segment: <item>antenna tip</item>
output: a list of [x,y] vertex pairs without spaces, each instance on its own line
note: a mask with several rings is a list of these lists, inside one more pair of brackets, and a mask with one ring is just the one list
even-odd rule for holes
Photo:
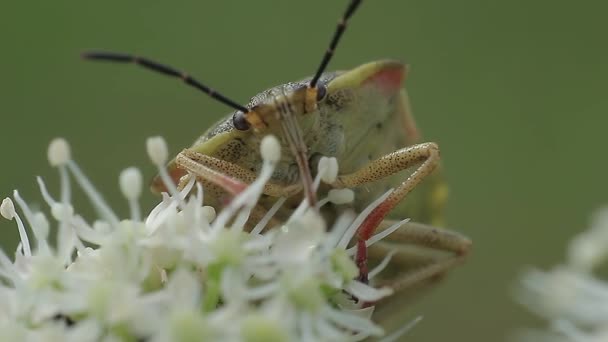
[[110,52],[96,51],[85,51],[80,53],[81,59],[92,60],[103,60],[117,62],[129,62],[136,58],[136,57],[126,54]]

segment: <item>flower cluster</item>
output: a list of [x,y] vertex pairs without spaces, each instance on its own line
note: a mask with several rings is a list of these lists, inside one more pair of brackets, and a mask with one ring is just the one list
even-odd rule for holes
[[591,228],[572,239],[568,248],[566,262],[548,271],[533,269],[526,272],[522,278],[517,299],[530,310],[548,320],[551,327],[549,331],[537,331],[531,330],[524,332],[521,336],[523,341],[570,341],[585,342],[604,341],[608,340],[608,281],[593,273],[599,265],[606,261],[608,254],[608,207],[597,212],[592,221]]
[[[281,199],[252,230],[245,229],[245,224],[272,173],[281,151],[276,138],[266,137],[262,144],[263,167],[258,178],[216,215],[214,208],[203,206],[203,187],[192,178],[183,189],[178,190],[164,169],[168,156],[166,144],[161,138],[150,138],[147,145],[150,158],[157,166],[169,193],[163,194],[162,201],[143,218],[138,202],[142,189],[142,175],[136,168],[129,168],[120,173],[119,186],[130,206],[130,218],[121,220],[71,158],[69,145],[62,139],[55,139],[49,146],[48,161],[60,171],[60,192],[58,199],[48,192],[42,179],[38,178],[41,194],[49,208],[50,216],[30,206],[16,191],[2,202],[0,213],[7,219],[16,221],[21,241],[12,260],[0,250],[0,340],[23,341],[352,341],[385,334],[371,319],[373,307],[365,307],[361,303],[372,303],[392,293],[388,288],[374,288],[355,280],[358,270],[352,259],[354,252],[347,247],[364,215],[345,214],[329,229],[320,215],[304,201],[287,222],[278,227],[264,228],[281,204]],[[95,222],[89,222],[76,213],[71,197],[71,181],[76,181],[100,216]],[[335,160],[323,159],[316,182],[332,180],[338,172]],[[352,201],[353,195],[349,190],[337,190],[319,203]],[[51,244],[48,236],[56,228],[56,243]],[[394,340],[398,334],[384,338]],[[367,212],[380,202],[376,201]]]

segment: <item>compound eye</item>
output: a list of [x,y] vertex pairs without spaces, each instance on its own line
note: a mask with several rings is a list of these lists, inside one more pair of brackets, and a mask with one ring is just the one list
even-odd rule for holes
[[250,126],[249,122],[246,121],[245,115],[246,114],[241,111],[237,111],[233,116],[233,124],[236,129],[240,131],[245,131],[249,130]]
[[323,84],[318,84],[317,87],[317,101],[320,101],[324,99],[327,93],[327,89],[325,85]]

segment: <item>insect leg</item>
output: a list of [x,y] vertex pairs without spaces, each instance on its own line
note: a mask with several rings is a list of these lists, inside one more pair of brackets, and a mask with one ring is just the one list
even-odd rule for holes
[[[202,184],[206,198],[210,199],[209,205],[214,207],[218,206],[222,206],[227,203],[222,200],[228,190],[217,183],[210,181],[202,176],[197,176],[192,173],[188,173],[181,178],[178,185],[178,189],[183,189],[188,184],[192,177],[198,177],[197,181]],[[246,226],[247,231],[253,229],[254,224],[258,224],[263,220],[267,223],[258,232],[262,232],[271,227],[279,226],[282,221],[273,215],[280,209],[280,207],[272,214],[268,217],[270,211],[258,202],[251,210]],[[222,174],[222,177],[230,178],[230,177]]]
[[388,243],[383,240],[371,246],[369,250],[370,254],[370,261],[380,261],[390,252],[396,252],[391,259],[389,265],[371,279],[375,287],[388,287],[392,289],[394,294],[390,297],[371,304],[376,307],[374,314],[377,320],[385,322],[396,313],[401,311],[411,301],[417,298],[421,291],[425,291],[435,285],[451,270],[461,265],[466,259],[466,255],[440,253],[413,246],[404,246]]
[[[396,252],[391,261],[391,266],[386,272],[389,276],[381,277],[380,284],[388,285],[396,291],[422,284],[436,278],[462,262],[468,254],[471,248],[471,241],[466,237],[455,232],[415,222],[407,222],[385,239],[369,247],[369,258],[378,260],[385,257],[389,252]],[[385,220],[380,226],[378,230],[382,231],[392,225],[395,221]]]
[[439,148],[435,143],[429,142],[407,147],[388,154],[368,163],[360,169],[350,174],[339,176],[337,180],[333,185],[337,187],[353,187],[378,180],[419,164],[417,169],[404,181],[379,205],[369,214],[358,229],[358,249],[356,261],[360,271],[360,280],[367,282],[367,253],[366,242],[390,211],[428,175],[439,165]]
[[[240,193],[247,185],[252,183],[258,176],[254,173],[238,165],[197,152],[185,148],[176,158],[176,163],[180,168],[184,169],[201,178],[218,185],[233,195]],[[282,185],[270,181],[265,185],[263,193],[273,197],[289,197],[301,191],[302,189],[302,184],[298,183],[290,185]]]
[[[466,237],[456,232],[417,222],[407,222],[398,229],[386,237],[385,242],[402,245],[407,244],[415,245],[442,251],[448,252],[459,255],[466,255],[469,251],[471,247],[471,241]],[[376,232],[380,232],[391,226],[395,221],[388,219],[381,223]]]

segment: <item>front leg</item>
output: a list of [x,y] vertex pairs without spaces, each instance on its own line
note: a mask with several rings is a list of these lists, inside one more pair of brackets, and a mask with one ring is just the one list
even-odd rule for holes
[[439,165],[439,149],[437,144],[430,142],[415,145],[398,150],[372,161],[353,173],[339,176],[333,186],[343,188],[352,188],[367,183],[373,182],[414,166],[419,165],[417,169],[405,180],[393,190],[389,196],[369,214],[358,229],[358,249],[356,259],[360,272],[360,280],[366,282],[368,276],[366,240],[368,240],[389,212],[428,175]]
[[[185,149],[177,155],[176,160],[177,166],[189,172],[198,178],[203,179],[219,186],[234,196],[244,190],[246,186],[252,183],[258,177],[255,173],[236,164],[200,153],[189,149]],[[290,185],[284,185],[275,183],[271,180],[265,184],[263,194],[273,197],[289,197],[301,191],[302,189],[302,183],[298,183]]]
[[[188,149],[185,149],[176,156],[176,165],[189,173],[181,179],[177,188],[182,189],[188,182],[190,177],[194,176],[202,182],[207,190],[214,194],[212,197],[220,199],[222,195],[222,191],[225,191],[232,195],[237,195],[249,185],[257,178],[256,174],[236,164],[219,159]],[[301,183],[286,186],[268,181],[264,187],[263,194],[273,197],[277,199],[281,197],[287,198],[301,191],[302,187]],[[279,225],[280,221],[274,217],[266,218],[269,209],[258,203],[252,208],[249,218],[248,224],[258,223],[263,220],[267,220],[265,227],[274,226]]]

